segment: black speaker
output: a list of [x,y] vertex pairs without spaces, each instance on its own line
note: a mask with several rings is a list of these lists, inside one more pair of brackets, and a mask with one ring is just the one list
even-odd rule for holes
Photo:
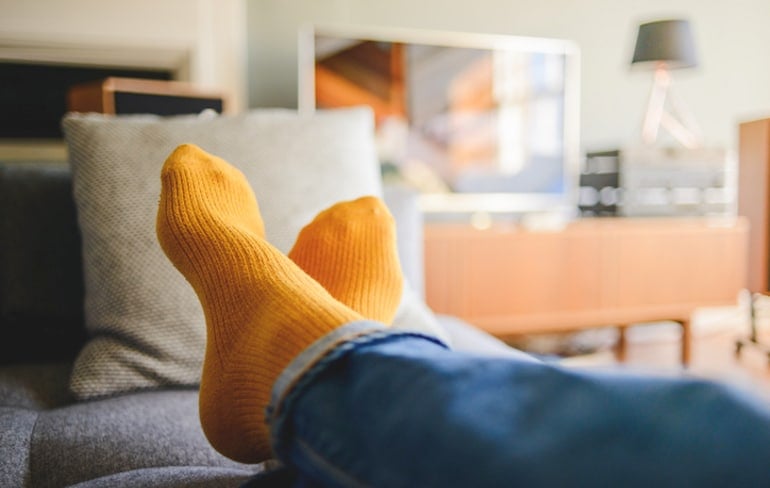
[[109,114],[134,114],[145,113],[163,115],[193,114],[208,109],[221,113],[226,109],[223,94],[203,90],[189,83],[173,81],[110,77],[102,80],[72,86],[68,93],[68,110],[78,112],[95,112]]

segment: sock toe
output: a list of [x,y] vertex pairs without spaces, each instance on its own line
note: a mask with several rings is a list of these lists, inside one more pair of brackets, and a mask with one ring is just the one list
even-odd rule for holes
[[289,257],[328,290],[331,295],[367,318],[387,324],[392,322],[401,299],[403,284],[403,277],[397,251],[395,221],[386,206],[378,197],[366,196],[351,201],[341,202],[323,211],[301,231]]

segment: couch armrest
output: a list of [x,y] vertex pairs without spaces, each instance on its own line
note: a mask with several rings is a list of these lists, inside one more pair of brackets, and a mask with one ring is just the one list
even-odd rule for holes
[[508,345],[499,339],[480,329],[456,317],[444,315],[438,315],[437,318],[441,325],[448,335],[452,349],[458,351],[489,356],[506,356],[528,361],[537,361],[538,359],[527,353],[514,348]]
[[394,184],[385,184],[384,189],[384,200],[396,220],[397,228],[398,251],[405,278],[420,299],[424,299],[424,267],[423,216],[419,207],[419,195],[417,191],[406,186]]

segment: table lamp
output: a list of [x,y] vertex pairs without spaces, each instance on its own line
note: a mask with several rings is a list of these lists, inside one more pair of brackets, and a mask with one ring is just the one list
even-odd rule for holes
[[[690,25],[687,20],[661,20],[640,24],[638,31],[633,57],[631,64],[639,66],[651,66],[654,70],[653,84],[642,128],[642,141],[647,144],[653,144],[656,140],[661,126],[686,148],[693,148],[701,146],[701,137],[696,123],[679,99],[675,97],[671,89],[672,79],[670,69],[689,68],[697,65],[694,43]],[[665,108],[669,101],[670,111]]]

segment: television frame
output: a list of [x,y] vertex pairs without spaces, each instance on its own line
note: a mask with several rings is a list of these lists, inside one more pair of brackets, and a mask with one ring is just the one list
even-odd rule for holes
[[449,32],[398,28],[309,24],[300,28],[298,50],[298,108],[301,113],[312,113],[316,108],[315,76],[316,62],[316,37],[320,36],[360,41],[412,44],[536,54],[556,54],[564,57],[563,75],[562,150],[562,187],[560,192],[501,192],[479,193],[453,192],[423,192],[420,196],[420,206],[427,216],[445,216],[484,213],[494,216],[519,216],[534,213],[556,213],[562,215],[574,215],[577,209],[577,199],[580,164],[579,129],[580,123],[580,52],[576,43],[568,40],[475,33]]

